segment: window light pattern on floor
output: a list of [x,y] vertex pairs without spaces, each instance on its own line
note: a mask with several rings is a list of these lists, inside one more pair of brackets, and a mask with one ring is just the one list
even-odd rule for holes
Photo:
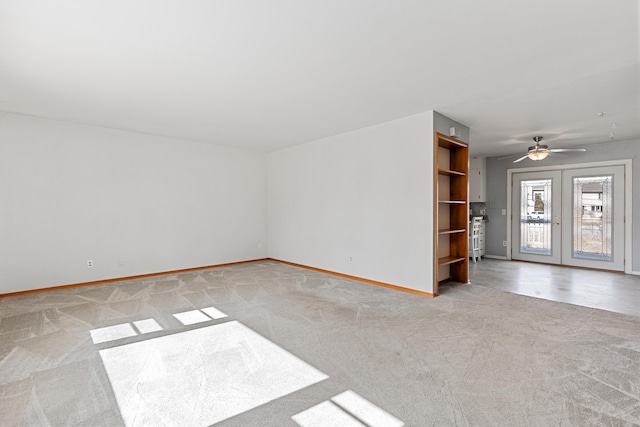
[[227,317],[227,315],[219,310],[213,307],[207,307],[201,309],[193,310],[174,314],[173,316],[184,325],[191,325],[219,319]]
[[127,427],[147,425],[183,425],[204,426],[214,424],[326,379],[328,376],[237,321],[230,321],[212,325],[105,349],[98,351],[110,381],[124,423]]
[[144,334],[163,330],[163,328],[159,325],[155,319],[145,319],[129,323],[125,323],[91,330],[90,333],[93,343],[96,344],[112,341]]
[[401,427],[405,424],[400,420],[351,390],[346,391],[333,397],[328,401],[323,402],[293,416],[292,420],[302,427],[349,427],[353,426],[386,427]]

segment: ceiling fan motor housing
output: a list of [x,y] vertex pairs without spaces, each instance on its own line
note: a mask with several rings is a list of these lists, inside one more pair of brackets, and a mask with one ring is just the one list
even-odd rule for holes
[[528,149],[529,152],[534,151],[544,151],[548,150],[548,145],[541,145],[537,144],[533,146],[530,146]]

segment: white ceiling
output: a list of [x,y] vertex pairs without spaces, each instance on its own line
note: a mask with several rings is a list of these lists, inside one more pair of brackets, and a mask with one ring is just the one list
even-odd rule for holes
[[0,111],[259,150],[273,150],[433,109],[472,127],[471,155],[498,155],[524,151],[534,135],[543,135],[553,148],[609,141],[612,130],[616,141],[640,138],[639,10],[637,0],[544,0],[534,1],[492,0],[315,0],[146,0],[72,1],[0,0]]

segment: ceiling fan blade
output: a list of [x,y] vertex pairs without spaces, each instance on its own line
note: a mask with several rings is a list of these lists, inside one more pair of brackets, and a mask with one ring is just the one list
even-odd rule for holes
[[521,155],[519,154],[511,154],[513,155],[509,155],[497,158],[496,160],[502,160],[512,158],[519,156]]
[[529,157],[528,156],[528,155],[529,154],[525,155],[514,161],[513,162],[513,163],[517,163]]
[[549,149],[550,152],[586,152],[586,149],[582,148],[559,148],[555,149]]

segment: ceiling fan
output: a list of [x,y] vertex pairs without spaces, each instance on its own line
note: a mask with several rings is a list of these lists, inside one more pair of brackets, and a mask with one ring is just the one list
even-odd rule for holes
[[544,138],[541,136],[534,136],[533,138],[535,145],[528,148],[527,154],[513,161],[513,163],[517,163],[527,158],[536,161],[542,160],[546,158],[550,153],[571,152],[584,152],[587,150],[583,148],[563,148],[549,149],[547,145],[543,145],[539,142]]

